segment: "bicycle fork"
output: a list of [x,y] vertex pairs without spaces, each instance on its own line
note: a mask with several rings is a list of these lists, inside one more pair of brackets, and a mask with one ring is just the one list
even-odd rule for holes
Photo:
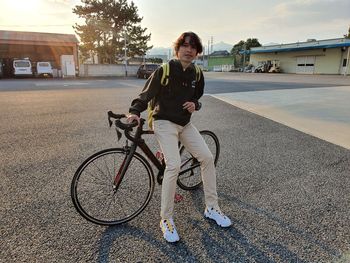
[[114,192],[117,192],[121,183],[130,164],[135,151],[136,151],[136,146],[134,143],[130,148],[126,143],[126,146],[124,148],[125,152],[125,156],[123,161],[116,174],[114,178],[113,184],[113,188]]

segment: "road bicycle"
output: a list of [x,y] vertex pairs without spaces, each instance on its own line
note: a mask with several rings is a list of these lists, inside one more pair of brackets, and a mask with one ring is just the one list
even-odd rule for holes
[[[135,121],[132,123],[125,123],[120,121],[127,116],[124,114],[115,114],[109,110],[108,115],[109,126],[112,127],[114,123],[119,141],[122,136],[121,130],[123,130],[126,138],[127,138],[125,146],[121,148],[111,148],[100,151],[87,158],[79,167],[75,173],[71,185],[71,196],[73,203],[79,214],[89,221],[101,225],[109,226],[118,225],[130,221],[140,214],[146,207],[150,201],[154,190],[155,181],[153,170],[149,162],[150,161],[158,171],[156,179],[158,184],[162,184],[163,175],[165,168],[165,163],[161,152],[153,153],[148,146],[143,138],[144,135],[151,135],[155,133],[151,130],[143,130],[145,120],[141,118],[140,125]],[[200,163],[187,151],[183,145],[179,141],[179,151],[181,158],[181,168],[178,176],[177,183],[180,188],[186,190],[194,190],[200,187],[202,183],[200,168]],[[220,152],[220,145],[217,137],[212,131],[204,130],[199,132],[203,137],[213,155],[215,166],[217,163]],[[138,147],[145,154],[143,155],[137,152]]]

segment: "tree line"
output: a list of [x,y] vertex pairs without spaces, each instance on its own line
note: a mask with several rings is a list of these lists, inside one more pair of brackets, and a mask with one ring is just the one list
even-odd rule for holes
[[[138,9],[132,1],[129,4],[127,0],[81,0],[82,5],[77,5],[72,9],[74,13],[85,20],[85,24],[81,25],[76,23],[73,27],[80,39],[80,44],[79,49],[82,60],[97,57],[98,61],[93,62],[102,63],[114,64],[121,61],[125,61],[129,58],[137,56],[144,56],[153,46],[148,45],[152,34],[146,34],[147,28],[143,28],[140,24],[143,18],[138,15]],[[245,41],[241,40],[233,46],[230,53],[234,58],[235,67],[244,67],[249,59],[249,50],[254,47],[260,47],[261,45],[257,38],[249,38]],[[343,38],[350,38],[350,26],[347,33]]]

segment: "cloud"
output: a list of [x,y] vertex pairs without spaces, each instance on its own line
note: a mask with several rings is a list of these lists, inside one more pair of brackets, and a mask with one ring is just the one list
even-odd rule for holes
[[277,21],[279,24],[291,26],[312,24],[325,23],[332,23],[332,21],[340,19],[349,19],[350,1],[346,0],[299,0],[297,1],[281,3],[274,7],[273,12],[265,21],[270,22]]
[[283,43],[303,41],[309,38],[325,39],[330,38],[343,37],[342,28],[345,33],[350,23],[349,9],[350,11],[350,1],[346,0],[295,0],[293,1],[286,1],[266,7],[262,12],[255,14],[254,18],[243,25],[241,34],[247,35],[249,33],[258,38],[263,43],[272,42]]
[[69,6],[75,1],[67,0],[47,0],[52,3],[56,3],[65,5]]

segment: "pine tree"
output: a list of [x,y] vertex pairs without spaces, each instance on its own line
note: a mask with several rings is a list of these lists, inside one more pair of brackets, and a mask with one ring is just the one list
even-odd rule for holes
[[234,55],[234,63],[235,67],[240,67],[245,66],[246,61],[249,61],[250,55],[248,54],[245,56],[239,52],[249,50],[253,47],[260,47],[261,45],[258,40],[257,38],[249,38],[245,41],[241,40],[236,44],[235,44],[231,50],[231,54]]
[[146,51],[153,47],[146,44],[150,40],[151,34],[146,34],[147,28],[143,28],[138,24],[143,20],[137,13],[138,9],[133,2],[129,3],[125,0],[81,0],[83,5],[76,5],[72,12],[85,19],[85,25],[81,25],[75,24],[74,28],[79,36],[81,41],[80,49],[84,58],[97,54],[99,59],[99,63],[117,63],[118,59],[124,58],[125,54],[125,40],[127,44],[127,56],[130,57],[145,55]]

